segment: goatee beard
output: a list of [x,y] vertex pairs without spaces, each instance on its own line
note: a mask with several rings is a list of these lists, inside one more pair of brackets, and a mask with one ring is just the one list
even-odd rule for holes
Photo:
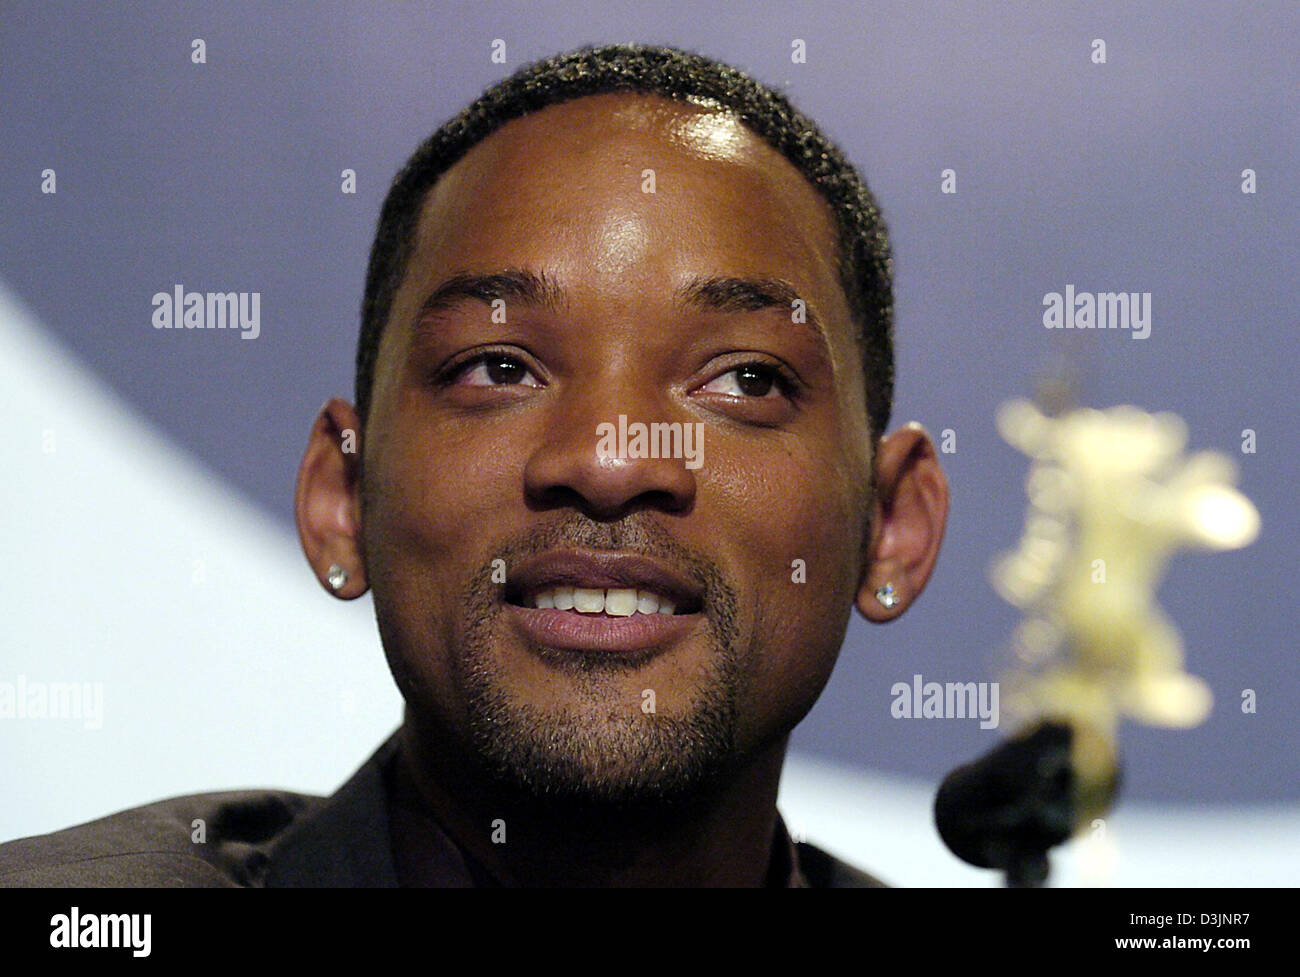
[[571,692],[551,709],[514,701],[493,648],[500,639],[502,585],[492,583],[489,568],[476,574],[463,596],[466,614],[464,646],[453,661],[469,715],[468,744],[487,776],[523,803],[559,806],[576,816],[584,810],[667,812],[706,792],[736,761],[737,723],[745,675],[743,657],[737,646],[737,598],[715,566],[687,551],[649,518],[631,518],[615,524],[596,523],[575,514],[492,556],[508,565],[531,553],[560,548],[614,549],[657,557],[692,575],[704,587],[703,610],[709,625],[711,651],[702,667],[703,677],[686,709],[669,716],[642,710],[640,701],[628,702],[624,673],[637,665],[617,657],[584,656],[537,648],[537,656],[567,676]]

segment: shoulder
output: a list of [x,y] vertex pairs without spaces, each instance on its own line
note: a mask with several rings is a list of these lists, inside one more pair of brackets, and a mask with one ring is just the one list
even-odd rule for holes
[[801,872],[811,888],[880,888],[889,887],[887,883],[851,865],[836,858],[827,852],[807,842],[798,842],[796,845]]
[[256,885],[266,861],[266,847],[324,800],[316,796],[273,790],[251,790],[179,796],[123,811],[53,833],[19,839],[0,845],[0,887],[227,887]]

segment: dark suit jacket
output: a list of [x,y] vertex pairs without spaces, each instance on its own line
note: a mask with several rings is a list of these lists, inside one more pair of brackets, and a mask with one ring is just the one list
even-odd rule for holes
[[[220,792],[171,798],[47,835],[25,838],[0,845],[0,887],[396,887],[400,885],[392,848],[392,807],[384,773],[397,751],[398,736],[395,732],[335,794],[327,798],[276,790]],[[798,872],[810,887],[878,887],[884,884],[807,843],[793,844]],[[448,886],[472,886],[473,878],[453,843],[445,838],[444,874],[435,881]],[[196,821],[202,821],[206,840],[198,841]],[[778,818],[779,836],[789,838]]]

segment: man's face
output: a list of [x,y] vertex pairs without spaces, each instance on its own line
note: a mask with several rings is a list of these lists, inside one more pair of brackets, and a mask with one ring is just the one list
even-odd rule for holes
[[[606,94],[554,106],[504,125],[449,170],[425,199],[414,253],[384,329],[364,442],[363,523],[365,562],[389,663],[417,723],[512,783],[553,795],[629,800],[685,794],[782,739],[813,705],[833,667],[865,563],[871,461],[860,355],[837,274],[835,235],[829,208],[792,165],[727,114],[657,98]],[[623,426],[677,423],[692,433],[695,458],[619,457],[601,438]],[[570,585],[603,594],[609,605],[599,615],[544,606]],[[676,598],[675,612],[625,615],[627,592]],[[429,296],[457,276],[506,276],[470,283],[430,309]],[[764,286],[705,284],[714,279],[744,279]]]

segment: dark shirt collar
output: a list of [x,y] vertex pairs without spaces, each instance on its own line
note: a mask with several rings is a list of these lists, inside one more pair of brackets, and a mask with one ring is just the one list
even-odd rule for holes
[[[399,750],[385,770],[385,783],[389,799],[392,853],[398,884],[410,888],[455,888],[500,887],[501,883],[480,862],[454,842],[435,820],[425,813],[410,772]],[[807,888],[809,884],[800,867],[798,851],[778,812],[768,875],[768,887]]]

